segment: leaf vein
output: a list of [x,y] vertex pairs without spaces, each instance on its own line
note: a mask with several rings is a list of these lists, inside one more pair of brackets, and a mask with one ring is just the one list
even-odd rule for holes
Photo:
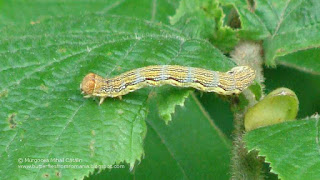
[[[55,142],[51,148],[46,158],[47,159],[49,158],[52,153],[53,150],[59,140],[60,140],[61,136],[66,129],[69,125],[72,121],[73,122],[75,116],[84,105],[85,103],[84,101],[74,112],[70,117],[66,124],[64,126],[62,130],[58,135],[58,137],[57,137]],[[39,173],[41,170],[40,168],[34,178],[35,179],[37,179],[37,177]],[[42,164],[43,165],[45,162],[42,163]]]
[[155,19],[156,11],[157,11],[156,7],[157,3],[157,0],[152,0],[152,8],[151,17],[151,21],[154,21]]
[[189,179],[181,164],[179,160],[175,158],[174,154],[170,149],[168,145],[167,145],[165,140],[156,129],[149,121],[146,121],[158,136],[161,140],[161,142],[166,148],[169,153],[173,159],[174,159],[182,173],[186,178],[187,179]]
[[[42,71],[46,68],[56,63],[58,63],[71,57],[82,54],[89,51],[86,49],[79,51],[75,53],[64,57],[58,60],[55,60],[48,63],[40,67],[33,71],[29,74],[28,74],[22,78],[18,80],[14,81],[8,85],[8,88],[12,87],[13,85],[18,84],[22,81],[29,78],[34,74],[37,72],[41,72]],[[91,47],[91,51],[104,45],[108,44],[115,43],[119,42],[119,40],[117,41],[111,41],[103,42],[103,43],[92,48]],[[122,39],[121,41],[125,41],[132,40],[139,38],[140,40],[143,38],[151,37],[155,38],[157,37],[149,36],[143,36],[137,37],[137,36],[133,38]],[[174,36],[171,37],[165,36],[167,38],[172,38],[180,40],[180,41],[184,41],[184,39],[180,37]],[[1,89],[0,92],[1,92],[5,89]]]
[[100,14],[105,14],[109,11],[119,6],[125,2],[125,0],[119,0],[121,1],[117,1],[109,6],[105,8],[99,12],[96,13]]
[[303,3],[301,3],[298,5],[292,10],[287,14],[285,16],[285,11],[286,11],[291,1],[292,0],[288,0],[283,11],[282,12],[276,28],[273,35],[272,34],[272,39],[273,39],[275,35],[276,35],[280,28],[282,23],[292,12],[294,10],[299,6]]

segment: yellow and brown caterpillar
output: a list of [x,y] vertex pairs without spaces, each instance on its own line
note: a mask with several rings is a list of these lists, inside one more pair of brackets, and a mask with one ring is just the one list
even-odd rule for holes
[[206,92],[215,92],[224,95],[239,94],[252,83],[255,77],[255,71],[251,68],[247,66],[238,66],[231,69],[230,71],[224,72],[213,71],[200,68],[179,66],[177,65],[155,65],[136,69],[129,71],[112,78],[104,78],[93,73],[87,74],[80,85],[80,88],[83,94],[86,94],[86,98],[94,96],[100,97],[100,104],[108,97],[118,97],[121,99],[122,95],[128,94],[128,93],[147,86],[159,86],[167,84],[180,87],[191,87]]

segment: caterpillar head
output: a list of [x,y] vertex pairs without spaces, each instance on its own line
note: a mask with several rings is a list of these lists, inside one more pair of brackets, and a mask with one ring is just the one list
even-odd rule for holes
[[89,96],[93,95],[94,89],[95,89],[96,75],[94,73],[90,73],[86,75],[83,79],[81,85],[80,83],[80,87],[82,94],[85,94]]

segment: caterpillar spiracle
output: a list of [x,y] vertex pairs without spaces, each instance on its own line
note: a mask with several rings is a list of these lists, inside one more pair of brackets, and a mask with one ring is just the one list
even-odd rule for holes
[[104,78],[93,73],[87,74],[80,85],[80,88],[85,98],[96,96],[101,98],[99,104],[103,103],[104,99],[108,97],[118,97],[121,99],[122,96],[138,89],[148,86],[159,86],[167,84],[180,87],[191,87],[206,92],[215,92],[219,94],[226,95],[239,94],[251,84],[255,78],[255,71],[248,66],[237,66],[226,72],[213,71],[200,68],[179,66],[177,65],[153,65],[128,71],[112,78]]

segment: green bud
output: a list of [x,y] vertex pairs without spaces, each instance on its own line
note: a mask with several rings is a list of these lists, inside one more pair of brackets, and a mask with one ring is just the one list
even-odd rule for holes
[[291,120],[295,120],[299,107],[299,103],[298,99],[296,95],[292,90],[285,88],[278,88],[269,94],[262,100],[250,108],[245,115],[245,120],[244,120],[246,132],[257,128],[275,124]]

